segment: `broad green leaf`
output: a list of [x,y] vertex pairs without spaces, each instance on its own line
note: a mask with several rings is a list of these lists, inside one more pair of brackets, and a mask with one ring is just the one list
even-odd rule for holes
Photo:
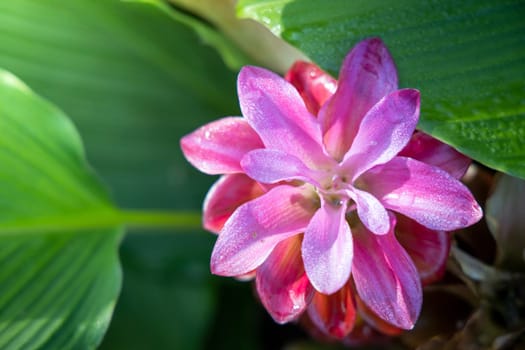
[[408,0],[389,2],[378,0],[355,1],[337,0],[326,2],[311,0],[241,0],[238,5],[239,16],[253,18],[267,25],[272,31],[303,51],[313,60],[332,73],[337,74],[341,62],[346,53],[359,41],[366,37],[380,36],[389,48],[398,66],[401,87],[419,88],[422,95],[422,110],[419,128],[448,143],[483,164],[525,179],[525,20],[525,3],[521,0],[498,1],[494,0],[442,1],[437,2]]
[[100,341],[108,325],[121,283],[121,274],[117,256],[117,247],[122,231],[114,224],[119,220],[105,192],[93,175],[85,160],[82,144],[74,127],[64,114],[36,95],[16,77],[0,69],[0,221],[0,345],[1,349],[94,349]]
[[[215,50],[203,44],[201,39],[190,29],[151,4],[122,2],[115,0],[94,1],[90,0],[1,0],[0,5],[0,64],[21,77],[36,91],[57,105],[71,117],[78,128],[86,148],[87,158],[110,189],[119,206],[129,208],[154,208],[199,211],[207,190],[215,179],[196,171],[184,160],[179,147],[180,137],[208,121],[227,115],[238,115],[234,72],[229,71]],[[142,349],[149,341],[160,349],[203,349],[207,335],[219,315],[215,305],[221,286],[210,282],[209,259],[215,236],[188,228],[160,235],[155,231],[134,231],[124,239],[120,250],[124,274],[123,289],[107,334],[101,345],[101,349]],[[224,308],[225,318],[241,332],[250,325],[235,321],[235,314]],[[243,308],[256,307],[248,287],[250,304],[242,304]],[[192,307],[198,295],[203,297],[202,304]],[[189,301],[184,294],[195,295]]]

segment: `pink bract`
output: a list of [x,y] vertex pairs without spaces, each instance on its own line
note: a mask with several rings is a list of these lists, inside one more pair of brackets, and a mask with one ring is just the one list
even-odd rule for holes
[[224,174],[208,195],[204,209],[204,224],[207,229],[219,233],[211,258],[212,273],[227,276],[242,276],[255,271],[257,290],[264,305],[276,321],[282,323],[297,319],[307,310],[313,324],[327,334],[341,339],[350,333],[354,325],[355,312],[361,309],[369,320],[376,318],[394,330],[412,328],[419,314],[422,301],[421,279],[427,284],[442,274],[450,243],[448,232],[471,225],[481,219],[482,211],[470,192],[459,180],[471,160],[444,144],[415,130],[419,118],[420,92],[413,89],[398,89],[396,67],[381,39],[373,38],[358,43],[344,60],[338,82],[312,63],[298,62],[288,72],[285,79],[265,69],[249,66],[241,69],[238,79],[238,94],[243,117],[228,117],[208,124],[181,139],[182,151],[191,164],[207,174]]

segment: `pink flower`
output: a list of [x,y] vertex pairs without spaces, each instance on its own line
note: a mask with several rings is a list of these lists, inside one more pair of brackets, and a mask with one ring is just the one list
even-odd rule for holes
[[[294,65],[285,79],[263,68],[243,67],[238,78],[238,94],[243,117],[228,117],[209,124],[182,138],[181,145],[185,156],[195,167],[209,174],[225,174],[209,192],[204,205],[204,227],[219,234],[211,259],[212,273],[226,276],[243,276],[255,274],[257,290],[263,303],[275,320],[282,323],[296,319],[307,310],[310,319],[323,332],[339,338],[346,336],[353,328],[357,310],[373,324],[385,323],[394,329],[411,329],[417,319],[422,302],[421,279],[428,282],[440,274],[448,252],[449,238],[447,232],[473,224],[481,218],[482,212],[468,189],[458,181],[470,161],[452,149],[427,135],[415,131],[419,116],[420,93],[415,89],[397,89],[397,74],[392,58],[380,39],[374,38],[360,42],[344,60],[338,82],[314,65],[305,62]],[[439,261],[428,260],[435,256]]]

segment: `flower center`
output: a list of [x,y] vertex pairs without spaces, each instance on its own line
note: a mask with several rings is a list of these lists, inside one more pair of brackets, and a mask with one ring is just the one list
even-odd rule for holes
[[321,184],[322,188],[315,188],[320,197],[322,197],[324,201],[331,203],[333,205],[340,206],[351,199],[349,194],[352,190],[353,187],[351,183],[348,182],[348,178],[345,174],[333,173],[329,173]]

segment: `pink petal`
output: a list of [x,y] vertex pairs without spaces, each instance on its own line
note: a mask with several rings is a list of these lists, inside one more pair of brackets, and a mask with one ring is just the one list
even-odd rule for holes
[[440,168],[428,165],[410,158],[397,157],[386,164],[378,166],[365,174],[361,178],[370,193],[374,194],[383,204],[387,208],[398,212],[413,219],[429,229],[441,231],[450,231],[471,225],[480,220],[482,216],[482,211],[467,187]]
[[241,160],[241,166],[248,176],[262,183],[275,183],[288,180],[299,180],[308,182],[313,184],[319,186],[316,178],[318,177],[315,171],[310,170],[301,160],[294,156],[281,151],[266,149],[260,149],[249,153]]
[[180,142],[182,150],[187,160],[195,167],[201,171],[210,174],[221,174],[241,172],[240,163],[241,158],[249,151],[255,149],[264,147],[258,135],[244,119],[239,117],[228,117],[210,123],[203,126],[191,133],[183,137]]
[[352,264],[352,238],[349,225],[346,221],[345,215],[346,211],[346,204],[337,206],[324,202],[313,217],[305,232],[302,248],[302,254],[306,272],[314,288],[320,292],[326,294],[331,294],[343,287],[349,278]]
[[364,191],[354,189],[352,194],[357,206],[357,213],[362,223],[372,232],[376,234],[386,234],[390,229],[390,225],[388,213],[382,204],[372,195]]
[[211,256],[211,269],[213,274],[228,276],[235,276],[245,274],[255,269],[263,263],[278,243],[291,236],[304,232],[316,208],[310,190],[303,187],[297,187],[286,185],[281,185],[272,189],[267,193],[239,207],[227,221],[220,233]]
[[359,42],[346,57],[341,68],[338,87],[332,98],[321,108],[319,115],[323,132],[325,145],[332,156],[337,159],[342,159],[352,143],[364,116],[381,98],[397,89],[398,82],[396,69],[393,60],[383,42],[377,37]]
[[308,166],[324,164],[331,160],[323,152],[320,128],[315,118],[306,108],[304,103],[297,90],[289,83],[277,75],[267,70],[261,68],[248,66],[241,69],[238,80],[238,91],[241,109],[243,114],[262,139],[267,148],[283,151],[293,155],[300,159]]
[[[421,285],[416,268],[408,255],[397,241],[392,230],[386,235],[375,235],[368,231],[363,226],[359,226],[354,229],[354,262],[352,274],[359,297],[379,317],[397,327],[410,330],[414,325],[420,312],[422,301],[422,292]],[[391,227],[395,226],[395,219],[391,216]]]
[[348,173],[350,177],[354,180],[362,173],[376,165],[386,163],[399,153],[406,145],[410,139],[418,122],[420,101],[420,96],[418,90],[408,89],[402,89],[389,94],[379,101],[366,115],[363,119],[358,132],[351,147],[345,156],[343,167]]
[[422,132],[415,132],[407,146],[397,155],[413,158],[420,161],[440,168],[446,171],[457,179],[461,179],[466,172],[471,162],[471,160],[448,145]]
[[263,194],[264,190],[257,182],[245,175],[240,173],[222,176],[209,190],[203,205],[203,224],[204,228],[212,232],[217,233],[221,230],[227,220],[239,206]]
[[339,339],[343,338],[351,332],[355,324],[356,314],[351,288],[347,285],[331,295],[326,295],[319,293],[315,293],[311,303],[308,308],[308,314],[311,320],[317,328],[321,330],[325,334]]
[[423,284],[425,285],[439,280],[445,272],[447,259],[449,254],[451,243],[450,233],[441,231],[436,231],[430,230],[412,220],[398,214],[398,221],[396,227],[396,236],[399,242],[404,248],[410,256],[418,271]]
[[282,324],[294,320],[301,315],[310,301],[313,295],[313,290],[304,270],[303,262],[301,256],[301,239],[299,235],[296,235],[280,242],[274,249],[270,255],[262,265],[257,269],[256,282],[257,291],[262,303],[276,322]]
[[334,93],[337,87],[337,81],[331,76],[316,65],[312,63],[301,61],[296,61],[286,74],[285,79],[293,85],[298,91],[304,101],[307,108],[313,115],[317,115],[320,108]]

